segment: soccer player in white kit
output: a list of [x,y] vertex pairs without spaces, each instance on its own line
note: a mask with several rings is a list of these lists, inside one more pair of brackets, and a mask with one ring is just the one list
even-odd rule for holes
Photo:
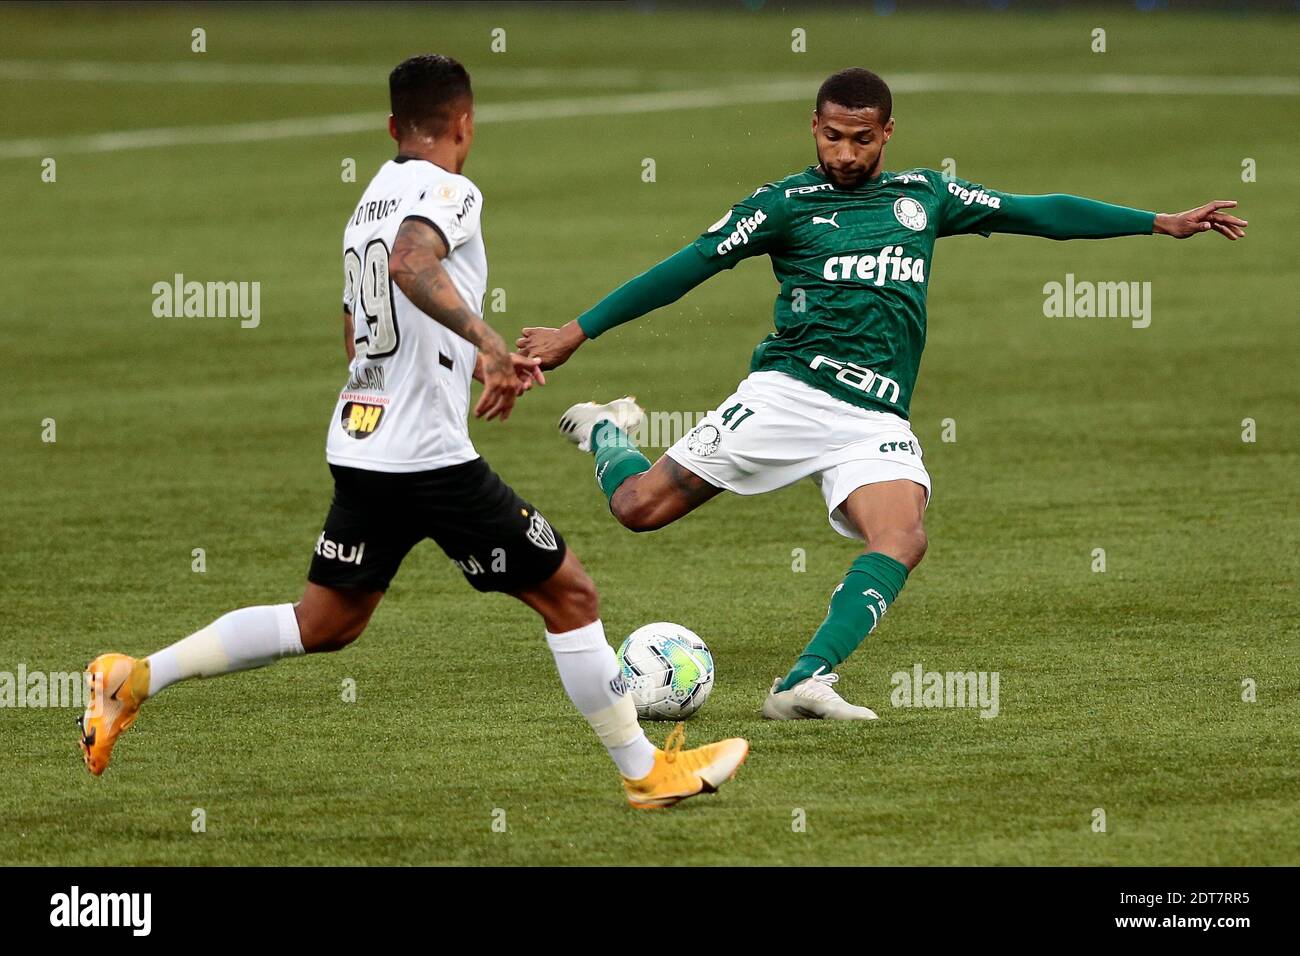
[[92,699],[81,721],[83,756],[92,775],[103,774],[118,736],[133,723],[144,700],[185,678],[214,676],[266,665],[282,657],[342,649],[361,634],[406,554],[424,538],[433,538],[477,591],[508,593],[538,611],[565,690],[603,743],[622,775],[628,800],[636,808],[663,807],[716,788],[733,775],[748,753],[746,740],[732,739],[685,751],[676,731],[665,751],[652,746],[637,723],[635,708],[599,618],[597,590],[575,555],[541,513],[500,479],[475,451],[467,431],[471,377],[484,383],[475,415],[506,420],[518,395],[544,380],[535,360],[510,353],[500,335],[481,318],[488,266],[481,228],[482,194],[461,172],[473,139],[473,100],[469,76],[459,62],[429,54],[406,60],[390,74],[390,132],[399,152],[377,172],[346,224],[343,245],[344,286],[342,323],[350,371],[331,418],[325,452],[335,483],[333,502],[316,545],[303,595],[297,603],[241,608],[147,658],[103,654],[88,666]]

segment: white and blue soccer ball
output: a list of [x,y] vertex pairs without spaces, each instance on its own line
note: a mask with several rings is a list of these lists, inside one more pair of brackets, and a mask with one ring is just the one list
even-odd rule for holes
[[688,718],[702,707],[711,692],[714,682],[714,662],[711,652],[703,640],[691,630],[674,623],[658,622],[643,626],[628,636],[617,651],[618,662],[636,706],[638,716],[643,719],[673,721]]

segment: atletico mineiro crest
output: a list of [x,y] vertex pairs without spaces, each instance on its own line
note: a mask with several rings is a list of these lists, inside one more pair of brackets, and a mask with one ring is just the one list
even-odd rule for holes
[[529,526],[526,533],[529,540],[536,546],[545,550],[554,551],[558,549],[558,542],[555,533],[545,518],[538,512],[534,511],[529,517]]

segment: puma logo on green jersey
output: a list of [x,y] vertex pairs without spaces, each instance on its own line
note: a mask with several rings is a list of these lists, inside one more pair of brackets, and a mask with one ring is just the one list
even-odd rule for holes
[[925,260],[920,257],[902,257],[903,246],[885,246],[877,255],[848,255],[831,257],[824,262],[823,277],[829,281],[856,279],[879,286],[887,280],[925,282]]

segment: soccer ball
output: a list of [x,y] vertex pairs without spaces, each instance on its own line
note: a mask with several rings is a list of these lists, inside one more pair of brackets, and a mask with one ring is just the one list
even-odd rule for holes
[[687,718],[700,709],[711,692],[714,680],[714,663],[711,653],[703,640],[687,628],[667,621],[644,625],[628,636],[617,651],[617,658],[640,718],[654,720],[679,720]]

